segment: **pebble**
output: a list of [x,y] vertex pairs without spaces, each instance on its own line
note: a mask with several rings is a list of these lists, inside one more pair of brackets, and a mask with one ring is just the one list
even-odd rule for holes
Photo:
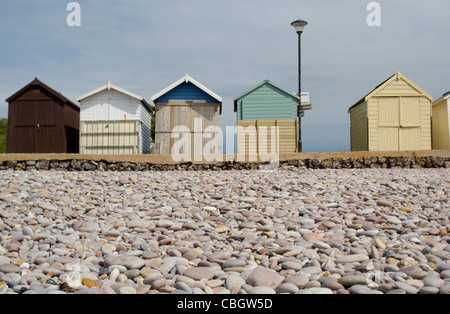
[[444,287],[440,288],[440,292],[438,293],[443,294],[448,294],[446,295],[450,294],[450,284],[446,284]]
[[428,276],[429,273],[416,266],[412,266],[410,267],[404,267],[400,269],[400,271],[415,279],[419,279],[419,280],[423,279]]
[[312,288],[298,291],[296,294],[307,294],[324,295],[329,295],[333,294],[333,291],[327,288],[323,288],[315,287],[317,288]]
[[364,285],[353,285],[347,290],[352,294],[363,295],[372,294],[373,292],[370,288]]
[[284,282],[289,283],[291,283],[298,287],[300,289],[304,288],[309,282],[309,278],[305,276],[290,276],[292,277],[287,277],[284,281]]
[[368,279],[367,275],[348,275],[350,276],[345,276],[340,279],[339,282],[341,284],[345,287],[351,287],[357,285],[368,285]]
[[394,204],[393,203],[386,200],[379,200],[376,202],[377,206],[390,207],[394,207]]
[[199,280],[205,279],[209,280],[213,278],[214,276],[214,272],[211,270],[207,268],[188,268],[183,274],[183,275],[195,280]]
[[8,285],[4,282],[0,281],[0,295],[1,295],[6,293],[8,289]]
[[282,283],[277,287],[276,292],[279,294],[295,294],[299,289],[297,286],[291,283]]
[[320,249],[330,249],[331,247],[331,246],[321,241],[317,241],[319,240],[313,242],[313,247]]
[[285,262],[280,266],[284,267],[282,268],[287,270],[291,269],[295,271],[299,271],[302,270],[303,266],[299,263],[295,262],[293,262],[287,261],[289,262]]
[[249,294],[254,295],[272,295],[276,294],[276,291],[273,289],[269,287],[263,286],[258,286],[251,289],[250,288]]
[[247,283],[255,287],[258,286],[270,287],[273,289],[275,289],[283,282],[284,278],[274,270],[273,270],[260,267],[251,272],[247,279]]
[[385,250],[386,248],[386,246],[384,242],[379,238],[375,238],[374,242],[377,247],[382,250]]
[[118,289],[118,294],[125,295],[136,295],[137,293],[136,289],[132,287],[126,286]]
[[441,279],[434,276],[430,276],[423,279],[423,281],[424,285],[427,286],[433,287],[440,288],[444,286],[445,286],[445,281]]
[[336,263],[344,264],[351,263],[362,262],[367,260],[370,258],[366,255],[360,254],[353,254],[355,255],[350,255],[340,256],[336,259]]
[[395,169],[323,170],[283,169],[275,172],[246,171],[206,172],[72,172],[2,172],[0,189],[0,294],[24,293],[33,294],[75,293],[80,294],[145,294],[152,293],[236,294],[243,293],[266,294],[370,294],[374,293],[405,294],[450,294],[450,224],[448,214],[449,185],[450,169]]
[[162,220],[158,221],[156,225],[158,226],[156,227],[164,228],[168,228],[172,226],[176,222],[169,220]]
[[121,262],[121,265],[131,270],[134,269],[140,269],[144,266],[146,262],[143,259],[135,257],[131,257],[133,258],[128,258]]
[[399,289],[403,290],[408,294],[417,294],[419,291],[420,290],[410,285],[403,282],[396,281],[395,286]]
[[226,280],[226,288],[231,291],[239,291],[244,284],[246,284],[246,280],[239,275],[233,274],[232,274],[228,276]]
[[439,294],[439,288],[426,286],[419,289],[419,294]]
[[34,236],[34,232],[30,227],[26,226],[22,229],[22,234],[25,236],[29,236],[33,237]]
[[0,265],[0,272],[5,273],[20,273],[21,271],[20,267],[16,265],[12,264],[2,264],[4,265]]

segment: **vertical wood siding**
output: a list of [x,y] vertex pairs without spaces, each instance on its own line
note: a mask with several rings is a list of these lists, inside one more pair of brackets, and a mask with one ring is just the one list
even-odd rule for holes
[[[155,148],[157,154],[168,155],[172,154],[172,150],[173,146],[179,139],[172,138],[172,131],[177,127],[185,127],[192,135],[191,141],[193,146],[194,138],[195,124],[196,118],[201,121],[202,132],[211,133],[206,135],[205,137],[217,138],[217,132],[208,132],[208,127],[219,127],[220,112],[219,111],[220,104],[216,103],[208,104],[188,104],[174,103],[162,104],[158,103],[157,105],[155,139]],[[212,139],[205,138],[202,143],[202,147]],[[219,143],[217,143],[216,147],[219,147]],[[191,152],[195,151],[192,148]]]
[[[155,100],[156,110],[155,145],[155,153],[163,155],[185,155],[190,148],[191,155],[195,158],[194,153],[203,154],[203,150],[208,143],[212,143],[211,150],[204,153],[217,154],[219,150],[219,136],[220,132],[218,132],[221,109],[221,105],[218,100],[190,82],[184,82]],[[185,136],[186,141],[190,141],[191,147],[178,148],[178,145],[182,140],[181,136]],[[195,125],[195,121],[200,122],[196,130]],[[173,133],[175,128],[182,132]],[[181,135],[177,139],[176,135]]]
[[450,149],[450,127],[449,123],[450,107],[449,100],[444,99],[433,106],[433,115],[432,119],[433,129],[433,149],[440,150],[446,150]]
[[[297,151],[298,137],[298,119],[292,120],[244,120],[238,121],[238,154],[248,156],[257,154],[284,153],[293,153]],[[267,141],[263,140],[264,136],[267,136]],[[277,127],[276,131],[270,128]],[[271,138],[273,134],[275,137]]]
[[63,96],[45,85],[37,79],[24,88],[23,92],[19,92],[14,96],[9,99],[9,111],[7,143],[7,153],[18,153],[79,153],[78,140],[74,141],[74,133],[78,138],[79,122],[80,117],[78,108],[73,104],[68,104],[69,101]]
[[[431,150],[431,100],[416,88],[403,79],[396,79],[373,95],[369,98],[367,102],[362,102],[350,109],[351,119],[351,134],[352,150],[356,151],[364,148],[364,138],[368,138],[367,147],[369,151],[396,151],[427,150]],[[363,126],[366,122],[368,126],[367,134]],[[367,106],[367,118],[364,117],[365,106]],[[363,120],[368,119],[368,123]]]
[[366,102],[350,110],[351,128],[351,145],[352,151],[368,151],[368,125],[367,106]]

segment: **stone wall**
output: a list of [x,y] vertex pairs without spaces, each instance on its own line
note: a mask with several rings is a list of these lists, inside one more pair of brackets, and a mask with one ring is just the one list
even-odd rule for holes
[[279,168],[293,167],[307,169],[356,169],[379,168],[450,168],[450,157],[443,157],[433,156],[421,157],[411,156],[393,157],[370,157],[348,158],[331,158],[322,160],[316,159],[294,159],[282,161],[277,164],[238,162],[233,161],[201,164],[188,163],[174,164],[162,164],[131,162],[115,161],[74,160],[39,160],[17,161],[0,161],[0,170],[5,170],[28,171],[37,170],[46,171],[50,170],[55,171],[212,171],[235,170],[275,170]]

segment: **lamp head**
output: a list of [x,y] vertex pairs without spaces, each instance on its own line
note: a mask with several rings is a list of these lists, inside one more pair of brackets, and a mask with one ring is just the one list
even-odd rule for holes
[[290,25],[294,27],[297,33],[302,33],[304,29],[308,24],[309,23],[303,20],[297,20],[293,22]]

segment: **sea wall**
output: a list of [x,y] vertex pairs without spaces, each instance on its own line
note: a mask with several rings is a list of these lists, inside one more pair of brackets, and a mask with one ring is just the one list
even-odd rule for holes
[[324,158],[292,158],[281,160],[277,163],[257,162],[239,162],[234,160],[221,162],[198,163],[188,162],[180,163],[164,162],[163,160],[135,161],[113,160],[113,158],[97,159],[78,159],[74,158],[66,159],[55,158],[43,159],[23,158],[25,159],[15,158],[8,160],[4,155],[0,163],[0,170],[33,171],[33,170],[44,171],[156,171],[215,171],[238,170],[275,170],[279,168],[293,167],[307,169],[347,169],[392,168],[450,168],[450,156],[444,156],[447,154],[441,154],[441,156],[429,155],[431,156],[391,156],[387,155],[371,156],[340,157]]

